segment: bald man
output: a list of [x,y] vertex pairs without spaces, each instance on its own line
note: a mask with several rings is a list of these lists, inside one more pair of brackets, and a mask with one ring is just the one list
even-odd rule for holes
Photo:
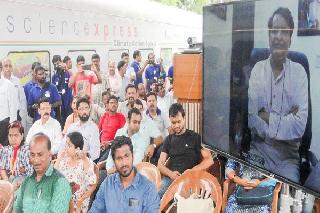
[[34,169],[34,173],[25,179],[18,192],[16,200],[14,204],[14,212],[17,213],[22,212],[26,213],[33,212],[56,212],[67,213],[69,209],[69,205],[72,195],[70,185],[65,177],[56,170],[51,163],[51,143],[49,137],[42,133],[37,133],[32,139],[30,146],[30,162]]

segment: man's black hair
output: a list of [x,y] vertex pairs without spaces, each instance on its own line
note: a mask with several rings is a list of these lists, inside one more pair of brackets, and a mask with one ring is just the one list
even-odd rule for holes
[[70,141],[75,147],[76,148],[80,148],[78,149],[83,150],[84,142],[84,140],[82,134],[79,132],[72,132],[67,135],[67,136],[70,140]]
[[128,115],[128,120],[130,121],[132,117],[132,114],[136,114],[142,116],[140,111],[136,108],[133,108],[129,110]]
[[38,101],[38,105],[40,109],[40,104],[45,103],[49,103],[50,105],[50,99],[46,97],[41,97]]
[[294,23],[292,15],[289,9],[288,8],[280,7],[276,10],[275,10],[271,17],[269,19],[268,24],[268,28],[270,31],[273,27],[273,19],[275,15],[279,15],[284,18],[289,26],[290,30],[290,38],[292,35],[294,27]]
[[82,103],[87,103],[89,106],[90,108],[90,101],[88,97],[86,96],[82,97],[80,97],[77,101],[76,105],[76,109],[78,109],[81,102]]
[[118,103],[118,97],[114,96],[116,95],[112,95],[108,98],[108,102],[106,103],[108,103],[112,100],[116,100]]
[[42,68],[41,64],[40,66],[36,66],[35,69],[35,73],[38,73],[38,71],[43,70],[44,71],[45,70],[43,66]]
[[37,138],[39,137],[44,138],[46,139],[48,151],[51,151],[51,143],[50,139],[47,135],[42,132],[40,132],[36,134],[32,137],[32,139],[31,143]]
[[134,103],[138,105],[143,106],[143,104],[141,100],[140,99],[136,99]]
[[94,53],[91,58],[91,60],[95,59],[99,59],[100,61],[100,56],[96,53]]
[[135,59],[142,53],[138,50],[135,50],[133,54],[133,59]]
[[153,56],[154,54],[155,53],[152,52],[148,53],[148,60],[152,54]]
[[130,55],[126,52],[123,52],[121,55],[121,59],[122,59],[127,56],[128,56]]
[[83,55],[79,55],[76,60],[76,62],[77,64],[82,61],[83,62],[85,62],[85,59]]
[[34,70],[36,67],[41,66],[41,63],[39,62],[33,62],[31,69]]
[[125,89],[125,93],[127,93],[127,90],[130,88],[134,88],[137,92],[137,87],[133,84],[128,84],[126,88]]
[[70,60],[72,59],[68,56],[65,56],[63,60],[63,63],[65,63]]
[[121,67],[122,68],[126,63],[125,61],[121,60],[118,62],[117,68],[119,71]]
[[149,98],[147,97],[154,96],[157,101],[157,95],[153,92],[149,92],[146,96],[147,100]]
[[54,64],[58,61],[62,62],[61,61],[61,56],[59,55],[54,55],[52,59],[52,63]]
[[106,95],[110,96],[111,94],[110,88],[108,88],[108,89],[102,92],[101,95],[102,97]]
[[175,103],[171,105],[169,111],[169,117],[176,117],[180,111],[181,115],[182,113],[182,117],[185,117],[185,112],[182,105],[179,103]]
[[112,143],[111,150],[111,155],[113,160],[115,160],[115,151],[125,145],[128,145],[132,154],[133,154],[133,146],[130,138],[125,136],[119,136],[115,137],[115,138]]

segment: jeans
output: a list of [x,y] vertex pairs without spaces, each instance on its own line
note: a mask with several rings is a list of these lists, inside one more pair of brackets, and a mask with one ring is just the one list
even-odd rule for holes
[[161,199],[168,188],[171,184],[172,182],[171,178],[170,178],[166,176],[164,176],[161,181],[161,184],[160,189],[158,193],[160,198]]

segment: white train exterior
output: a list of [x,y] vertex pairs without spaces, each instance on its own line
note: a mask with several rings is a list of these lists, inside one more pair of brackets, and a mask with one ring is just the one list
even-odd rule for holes
[[166,64],[170,63],[171,55],[181,48],[187,48],[187,37],[197,37],[198,41],[202,39],[202,17],[191,12],[184,11],[173,7],[166,6],[153,2],[140,0],[136,1],[90,0],[57,0],[53,1],[39,0],[0,0],[0,6],[1,10],[0,17],[0,58],[8,56],[14,61],[14,74],[21,78],[23,83],[27,80],[26,76],[30,74],[30,64],[35,60],[39,60],[52,70],[51,60],[53,55],[58,54],[62,56],[69,55],[73,60],[75,66],[75,58],[81,54],[85,56],[88,64],[92,54],[96,52],[101,56],[101,70],[106,70],[108,60],[119,60],[121,53],[125,51],[129,53],[131,61],[133,50],[140,49],[144,58],[149,52],[153,51],[157,57],[164,57]]

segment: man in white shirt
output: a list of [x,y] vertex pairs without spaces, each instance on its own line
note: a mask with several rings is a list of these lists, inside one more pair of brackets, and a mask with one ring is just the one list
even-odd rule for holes
[[168,117],[169,115],[169,110],[170,106],[174,103],[176,103],[172,94],[173,93],[167,92],[166,94],[165,87],[163,84],[158,84],[157,87],[157,105],[158,107],[162,112],[167,114]]
[[[137,93],[137,89],[134,84],[129,84],[125,89],[126,96],[126,100],[123,102],[119,103],[118,112],[119,112],[126,116],[128,115],[129,110],[133,108],[135,102],[138,98]],[[146,107],[146,102],[143,100],[139,100],[142,102],[144,110]]]
[[126,91],[125,93],[126,88],[130,83],[130,79],[129,77],[125,75],[126,69],[128,65],[125,61],[119,61],[118,65],[117,65],[119,76],[120,74],[121,81],[121,85],[118,96],[120,100],[118,101],[125,101],[125,99]]
[[[76,131],[81,133],[84,139],[84,145],[83,149],[89,153],[90,157],[91,160],[95,160],[99,158],[100,152],[100,147],[99,130],[97,126],[90,118],[90,102],[88,98],[86,97],[80,97],[77,102],[76,107],[80,121],[77,122],[72,124],[70,124],[72,125],[68,128],[66,136],[69,133],[74,132]],[[60,149],[61,152],[64,147],[65,147],[65,143],[63,143],[63,145]]]
[[[17,91],[12,83],[8,80],[2,77],[0,79],[0,133],[0,144],[4,146],[8,145],[8,129],[9,123],[13,122],[13,121],[17,120],[18,101],[17,97],[18,97]],[[11,65],[7,64],[4,66],[3,64],[3,69],[7,69],[6,68],[5,66],[9,66]]]
[[293,19],[291,13],[288,8],[279,8],[273,14],[268,23],[269,30],[270,58],[259,62],[253,67],[249,82],[248,125],[251,130],[252,140],[250,148],[249,160],[256,164],[290,180],[299,183],[300,179],[300,164],[299,149],[302,137],[304,133],[307,121],[308,113],[308,81],[306,73],[303,67],[287,58],[288,50],[290,46],[294,25]]
[[40,119],[35,122],[31,127],[26,138],[26,144],[28,145],[31,141],[33,136],[41,132],[47,135],[50,139],[52,147],[50,153],[54,155],[58,153],[59,149],[62,139],[62,135],[60,123],[55,119],[50,116],[51,108],[50,102],[48,98],[44,97],[39,100],[38,105],[39,106],[38,111],[40,115]]
[[134,84],[134,80],[136,80],[136,74],[134,68],[131,66],[129,66],[129,54],[127,52],[123,52],[121,55],[121,60],[125,62],[128,66],[126,68],[125,73],[125,77],[126,75],[129,79],[129,83],[130,83]]
[[20,116],[19,120],[21,120],[21,122],[24,128],[26,128],[27,108],[27,103],[26,98],[23,87],[21,85],[19,79],[12,74],[13,70],[12,63],[10,59],[9,58],[5,58],[2,63],[3,65],[2,74],[1,72],[1,77],[3,77],[7,79],[12,82],[16,90],[18,97],[18,115]]
[[115,62],[113,61],[109,61],[108,64],[108,83],[111,90],[111,94],[116,96],[119,97],[119,94],[121,86],[121,79],[119,75],[116,72]]

